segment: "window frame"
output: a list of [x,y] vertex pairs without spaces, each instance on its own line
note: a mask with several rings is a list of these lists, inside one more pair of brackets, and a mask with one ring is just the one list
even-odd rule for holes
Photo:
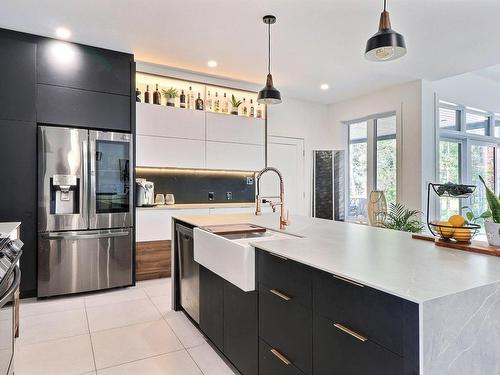
[[[491,112],[461,104],[456,104],[436,97],[435,115],[436,121],[435,125],[437,137],[436,138],[436,166],[435,170],[436,176],[436,181],[440,182],[440,167],[441,163],[440,146],[440,141],[457,142],[461,144],[460,167],[460,183],[465,184],[471,184],[472,180],[471,171],[472,167],[471,150],[471,145],[494,146],[494,191],[498,195],[500,191],[500,137],[495,137],[495,123],[500,120],[500,114]],[[441,108],[454,109],[460,112],[460,119],[459,130],[441,129],[439,121]],[[488,124],[486,130],[486,135],[468,133],[466,119],[467,113],[482,115],[488,117]],[[439,200],[436,198],[435,207],[436,213],[440,212]],[[469,202],[464,202],[461,206],[467,206]]]
[[400,128],[398,115],[396,111],[389,111],[380,113],[342,122],[347,129],[346,144],[347,156],[345,160],[345,165],[346,175],[344,200],[345,204],[345,221],[359,221],[358,217],[349,216],[350,180],[351,182],[350,165],[351,156],[350,153],[350,125],[365,122],[367,123],[367,193],[376,190],[377,174],[377,149],[376,145],[377,139],[377,120],[390,117],[395,117],[396,125],[396,132],[393,139],[396,139],[396,202],[399,202],[400,196],[400,170],[401,166],[400,157]]

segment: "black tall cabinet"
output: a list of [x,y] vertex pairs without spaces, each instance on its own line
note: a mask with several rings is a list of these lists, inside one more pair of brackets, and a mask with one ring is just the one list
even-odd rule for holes
[[37,231],[37,159],[36,132],[37,124],[43,124],[135,133],[135,110],[134,106],[135,70],[133,55],[104,49],[56,40],[8,30],[0,29],[0,167],[2,174],[0,181],[0,221],[22,221],[21,238],[25,244],[21,265],[22,276],[21,293],[24,297],[36,295],[37,277],[36,235]]

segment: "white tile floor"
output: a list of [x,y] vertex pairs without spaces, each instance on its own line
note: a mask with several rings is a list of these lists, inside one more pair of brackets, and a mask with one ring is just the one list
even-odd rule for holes
[[42,300],[30,299],[21,301],[20,338],[17,343],[15,370],[16,375],[196,375],[231,375],[235,374],[206,341],[204,337],[181,312],[170,311],[170,278],[139,282],[136,287],[91,294]]

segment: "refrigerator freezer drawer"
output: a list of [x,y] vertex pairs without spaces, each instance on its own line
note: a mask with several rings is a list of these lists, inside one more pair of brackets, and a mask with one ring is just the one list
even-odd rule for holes
[[86,231],[76,232],[56,232],[39,234],[38,241],[38,297],[43,297],[96,290],[122,286],[132,285],[132,228],[117,230]]

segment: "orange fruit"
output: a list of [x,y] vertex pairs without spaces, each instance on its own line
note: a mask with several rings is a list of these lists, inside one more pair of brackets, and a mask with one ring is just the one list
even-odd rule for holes
[[456,227],[460,227],[464,226],[465,222],[465,218],[463,216],[459,215],[452,215],[448,220],[448,221],[452,226]]

